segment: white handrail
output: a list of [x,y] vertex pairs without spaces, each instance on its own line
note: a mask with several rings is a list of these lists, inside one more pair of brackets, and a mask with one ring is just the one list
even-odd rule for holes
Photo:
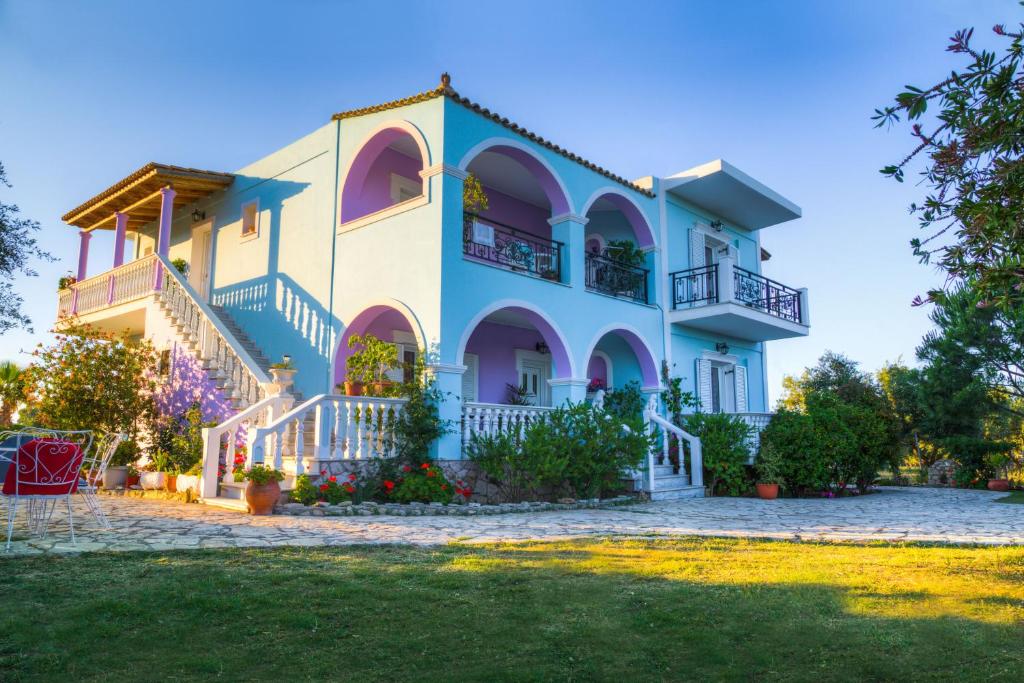
[[160,296],[167,306],[171,308],[178,318],[179,324],[187,328],[199,346],[199,355],[203,358],[212,360],[217,369],[226,373],[233,390],[233,396],[254,403],[267,395],[267,385],[272,381],[223,323],[168,260],[163,256],[158,255],[161,272],[158,280],[161,284]]
[[[216,494],[222,447],[225,446],[225,477],[230,476],[233,463],[233,453],[243,432],[247,440],[251,437],[252,427],[258,427],[261,422],[265,424],[270,422],[290,408],[294,400],[290,395],[276,395],[264,399],[235,414],[216,426],[202,429],[203,446],[202,473],[200,484],[200,496],[213,498]],[[226,434],[227,440],[222,440]]]
[[[680,469],[685,471],[685,460],[682,442],[687,442],[690,447],[690,481],[691,485],[703,487],[703,471],[701,442],[700,438],[690,434],[659,415],[654,411],[649,409],[644,411],[644,418],[650,434],[654,434],[655,430],[660,428],[662,439],[661,455],[663,464],[669,462],[670,440],[673,436],[677,439]],[[648,480],[648,491],[654,491],[655,450],[651,448],[648,452],[647,472]]]
[[514,405],[473,402],[465,402],[462,408],[462,435],[464,444],[468,444],[476,434],[494,435],[499,433],[514,432],[521,435],[529,425],[539,420],[545,420],[553,408],[544,406]]
[[[321,394],[313,397],[266,425],[255,430],[252,437],[248,465],[266,463],[268,453],[272,455],[272,467],[282,469],[284,456],[295,456],[295,475],[306,473],[305,421],[312,414],[316,417],[313,432],[313,459],[319,462],[335,460],[360,460],[382,457],[388,454],[394,446],[392,428],[406,404],[406,399]],[[267,440],[272,437],[272,443],[268,445]]]

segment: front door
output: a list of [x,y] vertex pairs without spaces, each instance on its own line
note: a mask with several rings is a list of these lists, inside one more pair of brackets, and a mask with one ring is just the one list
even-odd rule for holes
[[519,365],[519,372],[520,386],[528,403],[537,406],[550,406],[550,388],[548,382],[551,376],[551,369],[549,361],[532,358],[521,358]]
[[193,230],[193,239],[192,262],[190,267],[189,276],[190,283],[204,302],[209,300],[210,291],[212,260],[212,220],[197,227]]

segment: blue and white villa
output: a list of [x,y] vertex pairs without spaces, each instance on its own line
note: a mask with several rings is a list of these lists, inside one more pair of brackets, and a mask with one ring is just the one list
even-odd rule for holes
[[[456,93],[445,74],[439,87],[404,99],[336,114],[322,128],[231,174],[150,162],[63,216],[82,236],[77,281],[59,292],[58,325],[74,319],[111,331],[131,330],[165,351],[164,371],[185,402],[198,400],[220,426],[208,430],[201,496],[228,505],[240,495],[229,479],[218,477],[218,466],[230,460],[236,438],[248,441],[247,459],[275,464],[291,473],[336,471],[382,452],[383,424],[401,409],[401,399],[343,395],[349,338],[367,333],[395,344],[403,361],[421,358],[446,396],[441,415],[460,427],[437,443],[437,457],[446,467],[466,469],[462,445],[474,432],[527,421],[564,402],[588,400],[588,391],[637,381],[652,397],[663,391],[662,364],[698,397],[704,410],[737,413],[757,426],[767,422],[766,342],[809,334],[808,290],[783,285],[761,274],[769,255],[761,246],[761,231],[801,217],[800,207],[721,159],[666,177],[622,178]],[[636,485],[666,497],[699,494],[685,473],[652,472]],[[114,231],[114,269],[88,273],[89,238],[97,229]],[[488,207],[467,212],[463,184],[480,181]],[[272,372],[271,363],[287,356],[297,372]],[[514,390],[529,405],[510,405]]]

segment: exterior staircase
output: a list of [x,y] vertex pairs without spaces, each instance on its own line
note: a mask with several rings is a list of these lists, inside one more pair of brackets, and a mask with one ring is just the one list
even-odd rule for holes
[[651,501],[665,501],[704,496],[704,487],[691,485],[690,478],[685,472],[675,473],[672,464],[666,465],[654,465],[653,487],[649,494]]

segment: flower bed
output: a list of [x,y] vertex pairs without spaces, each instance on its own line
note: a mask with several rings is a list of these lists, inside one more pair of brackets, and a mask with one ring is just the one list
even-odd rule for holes
[[336,504],[319,503],[309,506],[298,503],[289,503],[279,504],[275,509],[275,514],[298,516],[364,516],[383,515],[406,516],[451,515],[460,516],[507,514],[559,510],[569,510],[607,507],[638,502],[636,498],[631,496],[620,496],[606,499],[586,499],[569,502],[536,502],[510,503],[486,505],[475,503],[460,504],[428,503],[387,503],[367,502],[356,504],[346,501]]

